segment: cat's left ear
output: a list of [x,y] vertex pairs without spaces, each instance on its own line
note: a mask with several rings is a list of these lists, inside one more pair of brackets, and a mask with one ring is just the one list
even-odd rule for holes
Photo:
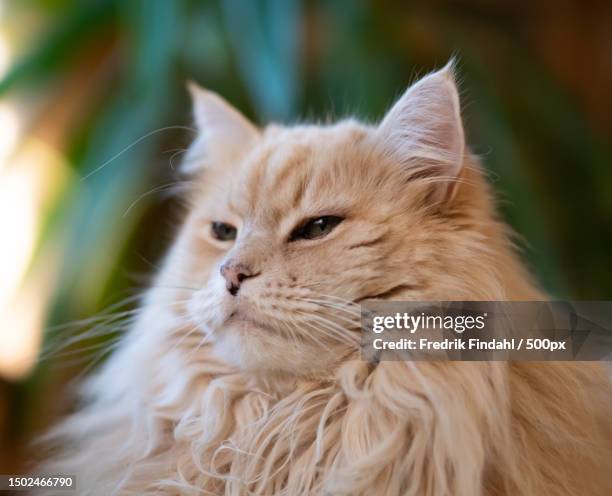
[[189,82],[187,86],[192,98],[194,119],[197,127],[198,136],[187,152],[181,168],[182,172],[189,174],[195,173],[213,164],[220,163],[226,164],[240,159],[253,145],[259,135],[259,131],[249,120],[217,94],[202,88],[193,82]]
[[465,147],[464,132],[460,112],[460,101],[454,75],[453,60],[442,69],[426,76],[408,88],[383,119],[376,132],[385,152],[391,154],[405,169],[409,177],[429,177],[438,199],[450,198],[453,194],[463,165]]

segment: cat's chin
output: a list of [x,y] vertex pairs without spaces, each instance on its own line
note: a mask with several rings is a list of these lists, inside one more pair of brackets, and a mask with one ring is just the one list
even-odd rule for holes
[[245,371],[262,372],[266,371],[288,373],[296,375],[317,375],[326,374],[334,364],[338,362],[337,356],[332,353],[322,353],[318,350],[302,346],[294,342],[290,342],[273,329],[247,320],[236,320],[226,323],[223,327],[216,330],[212,342],[212,348],[215,355],[227,364]]

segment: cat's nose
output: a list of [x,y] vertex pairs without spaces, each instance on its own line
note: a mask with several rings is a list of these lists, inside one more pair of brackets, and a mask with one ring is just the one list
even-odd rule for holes
[[245,279],[254,277],[259,274],[254,272],[251,269],[243,264],[229,260],[220,266],[220,273],[226,282],[226,290],[234,297],[238,292],[242,283]]

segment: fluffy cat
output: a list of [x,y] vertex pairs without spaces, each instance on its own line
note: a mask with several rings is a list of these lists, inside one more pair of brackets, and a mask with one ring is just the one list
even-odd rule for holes
[[604,369],[597,363],[365,362],[359,358],[359,301],[368,298],[423,300],[545,300],[516,255],[507,227],[498,219],[482,168],[466,147],[453,71],[450,65],[413,84],[375,127],[347,119],[332,125],[269,126],[260,130],[216,95],[192,85],[195,119],[200,132],[182,167],[194,183],[187,219],[146,297],[138,321],[103,368],[83,385],[83,406],[50,434],[61,448],[44,467],[47,473],[76,474],[80,494],[372,495],[457,496],[611,495],[612,441],[610,434],[610,387]]

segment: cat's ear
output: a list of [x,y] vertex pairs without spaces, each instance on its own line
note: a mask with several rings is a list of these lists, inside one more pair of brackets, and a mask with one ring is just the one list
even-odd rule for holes
[[377,129],[378,139],[385,151],[401,163],[410,177],[427,177],[435,188],[436,196],[441,199],[450,197],[454,192],[463,163],[465,148],[464,132],[460,114],[460,102],[453,69],[453,60],[442,69],[424,77],[410,87],[406,91],[388,112]]
[[197,127],[198,136],[187,152],[180,170],[188,174],[196,173],[212,163],[225,163],[237,160],[249,150],[259,135],[258,129],[245,117],[216,93],[206,90],[192,82],[188,82],[187,86],[192,98],[194,119]]

